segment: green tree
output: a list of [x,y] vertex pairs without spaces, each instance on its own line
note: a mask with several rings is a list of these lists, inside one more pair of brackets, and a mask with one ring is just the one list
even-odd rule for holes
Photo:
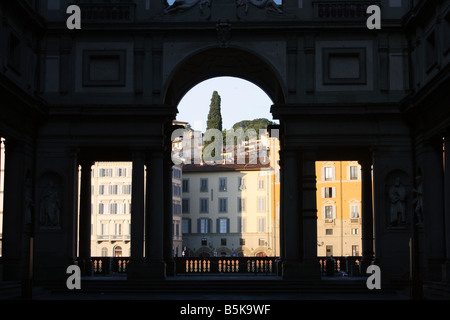
[[212,95],[209,112],[207,122],[207,128],[205,129],[217,129],[221,131],[222,131],[222,123],[221,108],[220,106],[221,102],[221,98],[217,91],[214,91]]
[[[222,123],[221,108],[220,106],[221,102],[221,98],[217,91],[214,91],[212,95],[207,121],[207,129],[216,129],[222,132]],[[214,143],[214,149],[211,153],[211,157],[215,157],[215,150],[221,150],[220,146],[222,143],[222,141],[217,141],[214,139],[211,140],[205,141],[204,147],[204,151],[209,144]]]

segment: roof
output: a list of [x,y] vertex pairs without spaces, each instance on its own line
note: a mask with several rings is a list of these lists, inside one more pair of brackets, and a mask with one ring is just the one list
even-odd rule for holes
[[208,163],[200,164],[186,164],[182,166],[183,173],[188,172],[212,172],[235,171],[258,171],[262,169],[267,169],[271,168],[271,163],[263,164],[258,161],[258,163],[254,164],[247,163],[243,164],[232,163],[220,164],[206,164]]

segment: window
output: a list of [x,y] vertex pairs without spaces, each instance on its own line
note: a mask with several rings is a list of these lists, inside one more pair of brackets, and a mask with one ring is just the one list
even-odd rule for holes
[[109,185],[109,194],[113,195],[117,195],[118,193],[118,185]]
[[108,235],[108,227],[107,223],[101,223],[100,228],[101,226],[100,233],[102,235]]
[[333,206],[325,206],[324,210],[325,212],[325,219],[334,219],[333,210]]
[[105,247],[104,246],[101,250],[101,255],[104,257],[108,256],[108,249]]
[[207,246],[207,239],[206,238],[202,238],[201,241],[201,246]]
[[189,192],[189,180],[187,179],[183,179],[182,182],[182,192],[185,193]]
[[264,190],[264,186],[265,188],[264,183],[265,183],[264,178],[258,178],[258,190]]
[[237,231],[242,233],[246,232],[246,218],[244,217],[238,217],[237,220]]
[[122,185],[122,194],[131,194],[131,184],[127,185]]
[[244,238],[240,238],[240,244],[241,246],[245,245],[245,239]]
[[112,177],[112,172],[113,174],[112,168],[100,168],[99,171],[99,177]]
[[185,234],[191,233],[191,219],[187,218],[183,218],[182,221],[182,233]]
[[172,170],[172,174],[173,178],[180,179],[181,177],[181,170],[174,168]]
[[359,218],[359,205],[352,205],[350,206],[351,210],[351,217],[352,219],[356,219]]
[[333,229],[326,229],[325,232],[326,235],[332,235],[333,233]]
[[190,203],[189,199],[182,199],[182,213],[190,213]]
[[225,238],[221,238],[221,244],[222,246],[226,246],[227,244],[227,239]]
[[99,185],[99,194],[101,195],[105,194],[105,186],[103,185]]
[[258,197],[257,200],[257,211],[260,212],[264,212],[265,210],[265,197]]
[[336,197],[336,191],[335,187],[327,187],[323,188],[323,197],[326,198],[332,198]]
[[227,189],[227,178],[219,178],[219,191],[226,191]]
[[172,212],[174,215],[178,215],[181,214],[181,205],[180,201],[173,201],[172,208]]
[[110,212],[108,213],[113,214],[117,214],[117,203],[111,203],[110,206]]
[[227,198],[219,198],[219,212],[222,213],[226,213],[227,211]]
[[198,233],[210,233],[210,219],[205,218],[202,218],[198,219],[198,230],[197,228]]
[[122,235],[122,224],[118,223],[115,223],[115,235]]
[[97,213],[101,214],[104,214],[104,205],[105,204],[101,203],[99,205],[99,212]]
[[358,178],[358,167],[356,166],[350,166],[350,180],[357,180]]
[[209,209],[208,211],[208,198],[200,198],[200,213],[208,213]]
[[333,246],[331,245],[327,245],[326,248],[326,256],[328,257],[333,255]]
[[217,224],[216,228],[217,233],[228,233],[229,231],[229,219],[225,218],[220,218],[218,219],[217,220]]
[[241,191],[246,189],[245,182],[245,178],[241,177],[238,177],[238,191]]
[[261,238],[259,239],[258,240],[258,245],[261,246],[265,246],[265,239]]
[[357,245],[352,245],[352,256],[359,256],[359,246]]
[[353,236],[354,235],[358,235],[359,233],[359,229],[357,228],[352,228],[351,232]]
[[203,178],[201,179],[200,180],[200,192],[207,192],[208,190],[208,180],[207,178]]
[[332,167],[325,167],[324,170],[324,180],[327,181],[333,180],[334,172],[334,168]]
[[126,175],[126,168],[117,168],[116,171],[116,176],[119,177],[125,177]]
[[237,200],[238,213],[245,212],[246,210],[246,199],[244,198],[238,197]]
[[178,185],[173,185],[172,187],[173,191],[173,195],[178,196],[182,195],[181,194],[181,187]]
[[258,232],[261,233],[265,232],[265,218],[263,217],[258,217]]

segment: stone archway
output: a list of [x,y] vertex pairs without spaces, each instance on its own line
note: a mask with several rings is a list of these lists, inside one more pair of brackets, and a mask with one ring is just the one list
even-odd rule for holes
[[174,68],[167,81],[164,92],[164,103],[174,105],[178,103],[187,91],[200,82],[214,77],[223,76],[231,76],[241,78],[250,81],[265,91],[275,104],[284,104],[286,92],[285,86],[276,67],[260,55],[240,48],[207,48],[196,52],[187,56]]

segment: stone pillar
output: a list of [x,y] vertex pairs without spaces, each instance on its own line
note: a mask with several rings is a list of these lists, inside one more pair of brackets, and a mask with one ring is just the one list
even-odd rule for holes
[[374,241],[373,218],[373,203],[372,198],[373,194],[372,189],[372,160],[368,157],[358,161],[361,166],[362,175],[361,179],[362,191],[361,195],[362,199],[361,203],[362,209],[361,215],[362,225],[362,259],[360,265],[360,270],[362,274],[365,274],[367,268],[372,262],[374,258]]
[[300,217],[299,191],[298,188],[299,184],[298,155],[298,151],[294,149],[286,149],[282,151],[283,157],[283,178],[282,183],[283,191],[282,219],[283,227],[282,225],[283,236],[282,236],[284,248],[283,263],[283,270],[282,275],[284,279],[295,279],[301,277],[301,245],[302,233]]
[[425,245],[426,255],[428,262],[428,280],[437,281],[441,281],[442,271],[442,265],[445,260],[445,239],[444,206],[443,191],[444,187],[443,182],[443,144],[441,138],[429,142],[424,144],[423,153],[423,194],[423,215],[424,225],[428,243]]
[[450,284],[450,128],[446,133],[444,139],[445,143],[444,164],[444,201],[445,211],[444,215],[445,227],[445,235],[446,257],[446,261],[443,272],[443,280]]
[[131,232],[130,265],[128,269],[128,278],[141,278],[145,271],[144,268],[144,221],[144,152],[140,150],[135,150],[132,155],[132,188],[131,211]]
[[91,254],[91,208],[92,204],[91,187],[91,169],[93,162],[89,160],[80,160],[81,170],[80,195],[80,206],[79,229],[79,259],[81,263],[82,274],[86,276],[92,275]]
[[163,150],[159,151],[153,151],[150,156],[149,162],[147,168],[147,192],[149,193],[146,211],[146,260],[149,265],[149,272],[147,277],[157,279],[164,279],[166,275],[165,273],[164,250],[164,167]]
[[28,254],[29,249],[24,227],[25,197],[26,176],[27,168],[27,149],[24,143],[7,139],[5,142],[5,160],[4,183],[3,216],[2,254],[3,262],[3,280],[20,280],[25,279]]
[[307,275],[314,278],[320,278],[320,266],[317,259],[317,222],[316,179],[316,169],[315,164],[316,158],[316,154],[314,150],[303,150],[302,157],[302,217],[303,239],[303,258],[302,256],[303,267]]
[[173,243],[173,224],[172,195],[172,167],[173,163],[170,159],[170,154],[166,153],[166,157],[164,161],[164,186],[163,184],[164,192],[164,237],[163,242],[164,258],[167,268],[167,275],[170,276],[174,275]]

